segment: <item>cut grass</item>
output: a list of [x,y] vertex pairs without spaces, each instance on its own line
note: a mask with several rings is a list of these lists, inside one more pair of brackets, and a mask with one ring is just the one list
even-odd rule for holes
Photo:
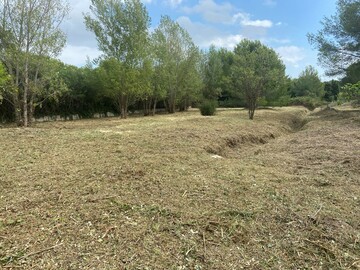
[[6,128],[0,130],[0,267],[21,267],[25,269],[273,269],[358,269],[360,265],[360,153],[359,112],[323,111],[310,114],[302,108],[284,108],[271,110],[259,110],[254,121],[249,121],[245,110],[219,110],[216,117],[202,117],[197,111],[145,118],[86,120],[82,121],[42,123],[28,129]]

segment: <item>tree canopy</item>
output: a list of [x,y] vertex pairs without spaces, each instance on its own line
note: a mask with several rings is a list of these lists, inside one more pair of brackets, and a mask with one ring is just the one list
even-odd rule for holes
[[[113,59],[104,66],[111,65],[118,72],[118,76],[122,83],[117,83],[117,91],[120,95],[117,101],[120,107],[121,117],[126,119],[129,103],[135,95],[138,88],[138,82],[142,81],[139,75],[142,74],[141,69],[144,69],[147,55],[147,49],[149,45],[149,38],[148,31],[150,20],[147,10],[140,0],[91,0],[91,9],[93,16],[89,14],[85,15],[85,21],[86,27],[94,33],[98,42],[99,49],[104,53],[103,58],[109,58]],[[120,62],[115,65],[114,60]],[[116,76],[115,73],[110,76]]]
[[281,87],[285,80],[285,67],[279,57],[274,50],[264,45],[259,41],[242,40],[234,50],[234,62],[232,66],[232,77],[235,89],[234,90],[236,94],[241,95],[245,98],[249,112],[249,118],[253,119],[256,107],[257,107],[259,99],[265,95],[267,91]]
[[322,21],[322,29],[315,33],[308,34],[309,41],[318,51],[318,60],[327,70],[327,75],[336,75],[343,74],[347,67],[352,64],[360,61],[360,0],[338,0],[336,14],[330,17],[325,17]]
[[200,76],[198,67],[197,67],[200,57],[199,51],[188,32],[177,23],[172,20],[168,16],[164,16],[161,18],[160,25],[155,30],[152,36],[154,53],[154,61],[158,87],[166,90],[166,95],[165,104],[169,113],[175,113],[176,105],[180,103],[184,109],[189,105],[189,99],[193,99],[196,96],[200,89]]
[[[20,0],[3,0],[0,5],[0,11],[2,18],[0,29],[0,53],[1,61],[5,64],[10,75],[13,81],[13,85],[9,100],[14,106],[17,122],[27,127],[32,118],[34,109],[40,98],[46,98],[43,85],[47,83],[42,79],[47,78],[57,74],[51,73],[51,67],[53,63],[50,59],[58,56],[65,44],[66,36],[60,28],[60,24],[67,15],[69,10],[67,1],[47,0],[30,0],[26,1]],[[51,87],[47,90],[54,90]],[[47,93],[52,96],[54,93]]]
[[301,72],[299,78],[295,79],[291,87],[291,92],[292,96],[298,97],[307,96],[315,98],[322,98],[324,95],[324,86],[320,79],[320,78],[316,69],[312,66],[307,66],[304,71]]

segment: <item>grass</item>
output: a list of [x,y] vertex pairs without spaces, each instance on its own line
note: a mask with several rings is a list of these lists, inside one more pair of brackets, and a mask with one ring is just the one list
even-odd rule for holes
[[7,127],[0,130],[0,268],[47,269],[360,269],[360,119],[359,112],[325,111],[309,112],[301,108],[291,107],[257,111],[253,122],[248,119],[246,110],[219,110],[215,117],[203,117],[196,111],[145,118],[84,120],[69,122],[38,123],[34,128],[23,129]]

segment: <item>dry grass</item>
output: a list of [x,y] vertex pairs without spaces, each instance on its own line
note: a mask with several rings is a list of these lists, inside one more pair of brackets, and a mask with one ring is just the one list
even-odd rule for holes
[[254,122],[247,119],[245,110],[222,110],[214,117],[203,117],[197,112],[143,118],[92,120],[38,124],[30,129],[0,128],[0,268],[9,269],[360,269],[360,112],[322,111],[310,114],[300,107],[257,111]]

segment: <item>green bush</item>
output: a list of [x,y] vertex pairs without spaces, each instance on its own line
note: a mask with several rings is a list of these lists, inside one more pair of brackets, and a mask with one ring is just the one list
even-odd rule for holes
[[323,102],[320,100],[319,99],[307,96],[303,96],[301,97],[296,97],[291,99],[290,104],[291,105],[300,105],[305,107],[311,111],[312,111],[316,108],[323,105]]
[[200,106],[200,111],[203,116],[211,116],[215,114],[217,106],[217,101],[213,100],[204,100]]
[[226,108],[235,108],[244,107],[246,106],[246,102],[244,100],[240,99],[233,98],[229,98],[225,100],[219,100],[219,107]]
[[355,84],[351,84],[349,83],[342,87],[339,95],[340,99],[340,101],[352,101],[354,105],[360,105],[360,80],[359,82]]

